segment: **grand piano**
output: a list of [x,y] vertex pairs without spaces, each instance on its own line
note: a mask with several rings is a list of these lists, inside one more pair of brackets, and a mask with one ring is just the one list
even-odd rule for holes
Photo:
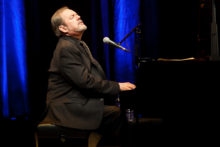
[[126,109],[130,108],[134,109],[137,119],[145,117],[146,118],[161,118],[165,120],[165,123],[170,123],[173,121],[177,121],[181,124],[186,123],[195,123],[208,122],[212,117],[212,119],[216,117],[218,107],[217,102],[219,96],[220,70],[219,72],[220,62],[216,61],[202,61],[194,59],[190,60],[155,60],[141,59],[137,70],[137,74],[136,83],[137,87],[136,90],[121,93],[120,97],[121,99],[122,107]]

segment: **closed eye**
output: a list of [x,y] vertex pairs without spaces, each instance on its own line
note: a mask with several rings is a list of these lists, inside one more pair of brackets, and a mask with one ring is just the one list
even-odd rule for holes
[[71,17],[70,15],[70,19],[73,19],[74,18],[73,14]]

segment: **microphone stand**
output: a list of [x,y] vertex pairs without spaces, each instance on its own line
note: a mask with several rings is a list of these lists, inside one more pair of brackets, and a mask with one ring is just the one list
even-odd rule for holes
[[[140,34],[141,34],[141,30],[140,28],[141,24],[139,24],[133,28],[118,44],[121,45],[134,31],[135,33],[135,70],[136,68],[135,72],[135,76],[136,82],[137,84],[137,80],[136,78],[138,73],[139,61],[138,63],[139,57],[138,48],[140,48],[140,42],[136,42],[140,40],[140,35],[138,39],[137,35]],[[134,108],[137,106],[133,106],[133,108],[130,104],[130,108],[126,109],[126,115],[134,117],[130,120],[131,122],[129,123],[138,123],[139,121],[138,116],[136,115],[139,115],[135,112],[134,113],[134,109],[136,111],[138,109]],[[131,95],[137,95],[136,90],[131,93],[130,91],[129,94],[131,98]]]
[[[137,43],[138,38],[137,35],[137,34],[141,34],[141,28],[140,30],[141,24],[139,24],[133,28],[118,44],[121,45],[135,30],[135,63],[138,68],[139,64],[138,59],[139,61],[138,57],[139,59],[139,52],[138,48],[141,48],[139,47],[139,43]],[[140,39],[140,36],[139,37]]]
[[117,44],[121,45],[122,42],[126,40],[126,38],[130,36],[134,31],[138,32],[138,28],[142,25],[140,24],[139,24],[133,28],[120,42]]
[[121,45],[135,30],[135,63],[138,67],[139,66],[138,63],[138,59],[139,51],[138,53],[139,44],[137,42],[138,39],[136,38],[138,38],[137,35],[137,34],[141,34],[141,28],[140,30],[141,24],[139,24],[133,28],[118,44]]

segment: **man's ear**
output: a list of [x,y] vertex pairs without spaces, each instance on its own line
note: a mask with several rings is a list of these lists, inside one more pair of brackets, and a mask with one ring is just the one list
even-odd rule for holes
[[59,28],[60,31],[64,33],[67,33],[68,30],[66,26],[62,25],[60,25]]

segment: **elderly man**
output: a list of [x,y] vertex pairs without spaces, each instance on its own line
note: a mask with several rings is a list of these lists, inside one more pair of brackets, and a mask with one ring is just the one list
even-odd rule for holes
[[112,132],[119,132],[124,119],[119,108],[115,106],[110,106],[104,105],[105,99],[112,97],[117,97],[120,91],[125,91],[132,90],[136,88],[134,84],[127,82],[122,83],[113,81],[107,80],[104,71],[100,65],[93,57],[88,47],[85,42],[81,40],[84,32],[87,28],[77,13],[67,7],[62,7],[55,12],[52,17],[51,20],[52,27],[56,35],[59,39],[50,65],[49,72],[47,102],[47,114],[43,121],[44,122],[48,122],[60,126],[65,127],[66,129],[70,128],[86,130],[95,130],[101,134]]

